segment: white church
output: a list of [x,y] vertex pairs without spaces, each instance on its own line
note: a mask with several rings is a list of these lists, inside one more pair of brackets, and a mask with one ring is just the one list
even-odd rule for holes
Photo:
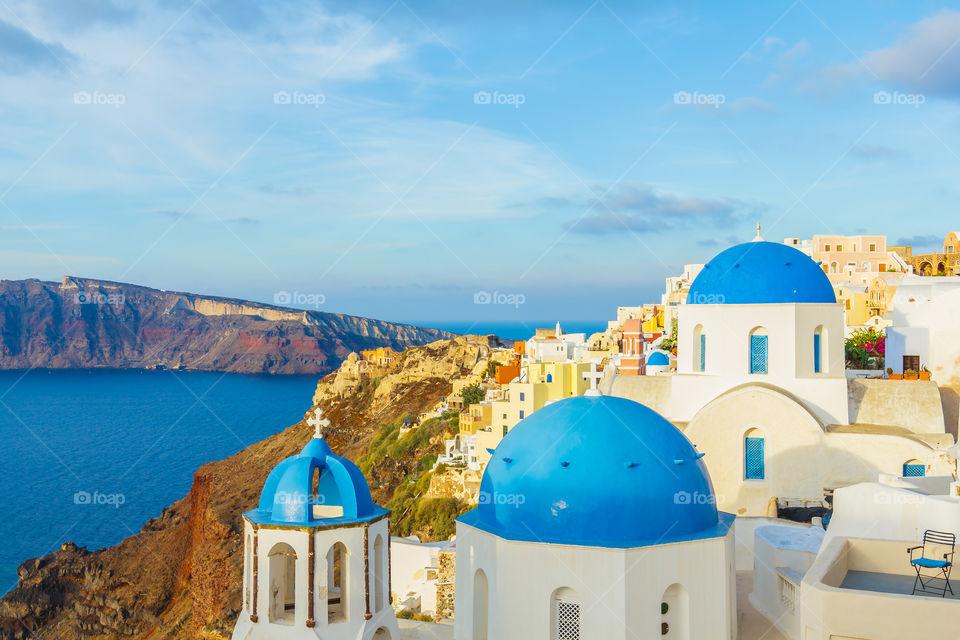
[[309,421],[317,432],[299,454],[281,461],[270,473],[264,485],[258,507],[243,514],[244,532],[243,608],[234,629],[232,640],[318,639],[329,640],[387,640],[399,638],[396,619],[390,603],[389,512],[373,503],[365,477],[351,461],[333,454],[321,435],[321,427],[329,424],[318,408]]
[[934,382],[847,378],[844,354],[844,312],[823,269],[800,251],[782,244],[762,241],[762,237],[727,249],[708,262],[691,285],[685,304],[676,307],[679,318],[676,371],[673,375],[617,376],[613,367],[606,367],[603,388],[607,394],[636,400],[656,410],[681,429],[703,454],[714,481],[721,509],[745,516],[776,515],[778,501],[821,501],[836,488],[875,480],[879,472],[900,475],[937,475],[953,473],[954,463],[946,451],[954,442],[957,424],[947,424],[938,387]]

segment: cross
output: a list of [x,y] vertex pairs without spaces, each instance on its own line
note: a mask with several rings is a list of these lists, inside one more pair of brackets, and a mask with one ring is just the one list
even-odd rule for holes
[[312,416],[307,419],[307,424],[315,428],[315,438],[323,439],[322,431],[321,429],[330,425],[332,421],[322,418],[323,410],[318,406],[314,411]]
[[583,373],[583,380],[589,380],[590,384],[590,389],[583,395],[588,396],[598,396],[603,395],[598,388],[598,385],[603,376],[603,373],[597,371],[596,362],[591,362],[591,369],[589,373]]

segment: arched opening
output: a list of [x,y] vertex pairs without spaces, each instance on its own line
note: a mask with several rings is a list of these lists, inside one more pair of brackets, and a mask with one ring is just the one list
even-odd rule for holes
[[578,593],[569,587],[562,587],[554,591],[551,597],[551,640],[580,640],[584,637],[581,633],[581,624],[582,604]]
[[945,266],[943,262],[939,262],[937,266],[937,274],[940,275],[944,275],[945,273]]
[[814,330],[813,339],[813,367],[814,373],[820,373],[825,371],[824,362],[824,351],[825,341],[824,343],[825,330],[821,324]]
[[840,272],[839,264],[835,261],[830,263],[830,273],[831,273],[835,274]]
[[693,337],[693,358],[692,367],[694,371],[701,372],[705,372],[706,356],[706,334],[703,325],[699,324],[694,328]]
[[744,436],[744,478],[750,480],[761,480],[765,479],[765,440],[763,432],[759,429],[753,428],[747,431]]
[[932,266],[930,262],[922,262],[920,265],[920,273],[927,276],[932,275]]
[[661,626],[661,636],[673,640],[689,640],[690,634],[689,593],[683,585],[675,583],[667,588],[663,594],[660,606]]
[[476,571],[474,579],[473,604],[473,640],[488,640],[488,612],[489,608],[488,599],[488,582],[483,569]]
[[911,459],[904,463],[902,467],[902,477],[906,478],[909,477],[925,477],[926,465],[920,461],[915,459]]
[[550,373],[548,373],[546,377],[546,381],[547,383],[551,383],[553,380],[552,374]]
[[385,549],[384,540],[382,535],[378,535],[374,545],[374,595],[375,611],[381,610],[385,604],[385,597],[384,597],[386,585],[385,564]]
[[336,623],[348,621],[349,569],[349,554],[345,545],[338,541],[330,549],[327,554],[327,585],[328,623]]
[[248,534],[246,537],[244,567],[244,602],[245,608],[248,612],[252,612],[252,585],[253,581],[252,568],[253,551],[252,542],[252,536]]
[[386,627],[381,627],[376,631],[372,637],[372,640],[391,640],[391,636],[389,631]]
[[763,327],[756,327],[750,333],[749,339],[750,357],[750,363],[749,372],[752,374],[764,374],[768,373],[768,337],[767,330]]
[[273,623],[293,624],[296,611],[296,564],[297,556],[293,548],[285,543],[278,543],[268,552],[270,594],[269,621]]

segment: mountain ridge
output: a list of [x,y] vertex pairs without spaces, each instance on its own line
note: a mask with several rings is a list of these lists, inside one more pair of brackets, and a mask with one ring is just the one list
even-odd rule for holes
[[0,369],[55,368],[118,368],[144,369],[163,368],[244,373],[325,374],[335,369],[351,352],[385,345],[398,350],[456,336],[446,331],[317,310],[305,310],[225,297],[156,289],[140,285],[65,275],[61,283],[33,279],[0,281]]

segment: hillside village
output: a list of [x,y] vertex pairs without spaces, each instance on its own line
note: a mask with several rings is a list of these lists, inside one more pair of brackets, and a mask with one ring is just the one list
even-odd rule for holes
[[[713,485],[704,493],[680,491],[681,502],[714,504],[718,513],[731,515],[729,561],[735,565],[736,588],[718,588],[739,612],[726,634],[675,637],[809,638],[892,638],[888,618],[869,623],[849,607],[888,604],[900,615],[924,619],[930,635],[949,626],[941,612],[960,612],[959,604],[911,595],[912,567],[902,556],[903,541],[920,543],[927,528],[960,533],[960,492],[956,480],[960,334],[949,320],[960,301],[960,269],[951,257],[960,250],[957,233],[947,234],[942,253],[913,255],[910,247],[888,246],[884,236],[816,236],[809,240],[764,241],[759,232],[754,241],[729,248],[705,265],[686,265],[682,274],[667,279],[660,302],[620,307],[605,331],[591,335],[564,332],[562,325],[538,329],[528,340],[490,348],[467,373],[451,378],[451,392],[423,411],[405,416],[395,435],[400,442],[444,417],[452,427],[432,436],[443,439],[443,452],[429,461],[429,484],[422,498],[447,498],[480,508],[460,517],[455,540],[422,539],[394,529],[391,545],[393,607],[401,617],[456,622],[450,631],[476,616],[475,585],[463,579],[462,534],[484,529],[484,508],[504,509],[502,490],[484,478],[510,458],[502,455],[518,425],[563,400],[584,396],[633,400],[663,416],[695,446]],[[387,380],[404,356],[387,348],[350,356],[339,375],[369,370]],[[561,422],[553,425],[554,438],[570,437]],[[545,439],[534,446],[549,456],[553,444]],[[480,637],[467,624],[455,637]]]

